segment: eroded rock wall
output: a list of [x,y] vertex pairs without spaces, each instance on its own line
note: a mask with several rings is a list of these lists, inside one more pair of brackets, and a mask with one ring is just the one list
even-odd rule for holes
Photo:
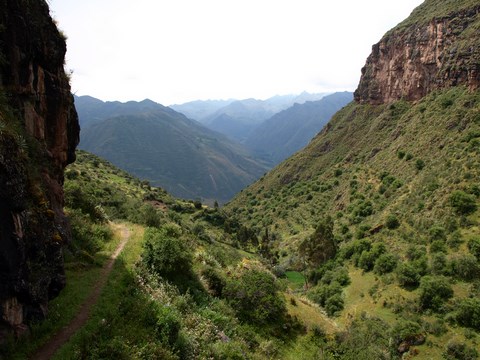
[[64,63],[66,48],[65,40],[50,17],[48,6],[44,0],[0,0],[0,338],[13,329],[20,333],[30,321],[43,318],[47,312],[48,300],[56,296],[65,284],[62,251],[62,246],[70,240],[69,226],[63,211],[63,172],[66,165],[75,160],[75,148],[79,140],[79,127],[68,78],[65,74]]
[[354,95],[356,101],[362,103],[381,104],[403,99],[412,101],[421,99],[430,92],[436,89],[460,85],[466,85],[473,91],[480,87],[480,45],[477,40],[480,29],[479,24],[480,4],[469,9],[454,13],[446,17],[432,19],[429,23],[419,25],[415,24],[405,28],[400,27],[386,34],[379,43],[373,46],[372,52],[363,68],[360,83]]

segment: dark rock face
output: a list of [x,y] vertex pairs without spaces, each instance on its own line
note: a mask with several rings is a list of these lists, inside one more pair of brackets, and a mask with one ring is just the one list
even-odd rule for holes
[[48,6],[44,0],[0,0],[0,337],[11,330],[21,331],[29,321],[46,316],[48,300],[56,296],[65,284],[62,251],[62,245],[70,239],[68,222],[63,212],[63,172],[66,165],[75,160],[75,148],[79,140],[79,127],[68,80],[63,67],[66,48],[65,40],[57,29],[50,16]]
[[472,91],[480,88],[480,45],[476,39],[476,36],[480,6],[452,14],[448,17],[432,19],[427,25],[412,25],[406,28],[395,29],[383,37],[381,41],[372,47],[372,52],[363,68],[360,83],[354,95],[355,100],[360,103],[381,104],[403,99],[412,101],[419,100],[432,91],[437,89],[460,85],[467,85]]

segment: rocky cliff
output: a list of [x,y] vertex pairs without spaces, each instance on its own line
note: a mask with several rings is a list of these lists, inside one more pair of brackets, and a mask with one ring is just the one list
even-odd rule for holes
[[[479,21],[480,4],[471,1],[472,6],[465,6],[461,10],[451,12],[447,14],[435,14],[429,21],[419,21],[415,18],[415,12],[408,22],[403,23],[385,35],[380,42],[373,46],[372,52],[363,68],[360,83],[355,93],[355,100],[360,103],[383,104],[401,99],[412,100],[418,100],[434,90],[464,84],[472,90],[480,88],[480,45],[477,40],[477,35],[480,30]],[[416,12],[424,14],[422,7],[430,6],[433,0],[427,0]],[[444,3],[439,5],[437,10],[442,9],[448,9]]]
[[79,125],[70,90],[69,81],[64,71],[64,60],[66,49],[65,39],[57,29],[49,14],[48,6],[44,0],[0,0],[0,338],[13,329],[18,332],[24,330],[30,321],[46,316],[48,300],[57,295],[65,284],[62,253],[62,244],[69,241],[70,235],[68,223],[63,212],[63,169],[76,158],[74,151],[79,139]]

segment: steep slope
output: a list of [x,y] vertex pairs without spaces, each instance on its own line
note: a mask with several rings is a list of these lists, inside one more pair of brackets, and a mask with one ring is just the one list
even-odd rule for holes
[[220,134],[207,129],[200,124],[169,108],[162,107],[162,109],[141,114],[114,117],[87,127],[83,130],[80,147],[103,157],[120,167],[143,179],[147,179],[153,184],[163,187],[176,196],[187,198],[195,198],[200,197],[210,201],[224,202],[264,173],[267,169],[247,156],[249,154],[239,145],[233,143]]
[[47,314],[48,300],[56,296],[65,285],[62,250],[62,245],[70,241],[70,229],[63,211],[63,171],[66,165],[75,159],[74,147],[78,144],[79,127],[68,80],[63,67],[66,49],[65,39],[58,31],[49,14],[47,3],[41,0],[31,1],[0,1],[0,115],[0,342],[12,328],[18,334],[28,329],[25,325],[41,319]]
[[309,101],[303,104],[297,104],[272,116],[255,129],[246,140],[244,144],[259,156],[263,156],[275,165],[279,163],[305,146],[323,127],[337,111],[350,102],[353,98],[352,93],[346,92],[341,93],[336,93],[325,97],[317,101]]
[[[478,89],[480,55],[480,7],[477,1],[426,0],[407,20],[391,31],[375,46],[365,68],[353,102],[337,113],[307,147],[284,162],[236,197],[226,208],[232,215],[261,234],[268,234],[283,255],[280,259],[281,266],[310,272],[311,287],[307,294],[341,323],[371,327],[373,319],[381,329],[373,342],[378,350],[388,342],[394,346],[398,355],[408,352],[419,359],[440,358],[461,358],[459,353],[476,358],[480,325],[477,314],[480,309],[478,278],[480,274],[479,232],[480,162],[480,93]],[[368,358],[380,358],[379,353],[370,348]],[[391,334],[389,339],[380,334]]]

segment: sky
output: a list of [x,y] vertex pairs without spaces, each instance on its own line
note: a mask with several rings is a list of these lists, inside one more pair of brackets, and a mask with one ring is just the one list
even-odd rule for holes
[[148,98],[164,105],[178,104],[199,99],[240,99],[251,98],[264,99],[277,95],[355,90],[359,81],[362,67],[371,51],[371,47],[380,40],[383,34],[407,17],[424,0],[192,0],[49,0],[51,14],[67,37],[67,54],[66,71],[72,74],[72,92],[78,95],[90,95],[105,101],[138,101]]

